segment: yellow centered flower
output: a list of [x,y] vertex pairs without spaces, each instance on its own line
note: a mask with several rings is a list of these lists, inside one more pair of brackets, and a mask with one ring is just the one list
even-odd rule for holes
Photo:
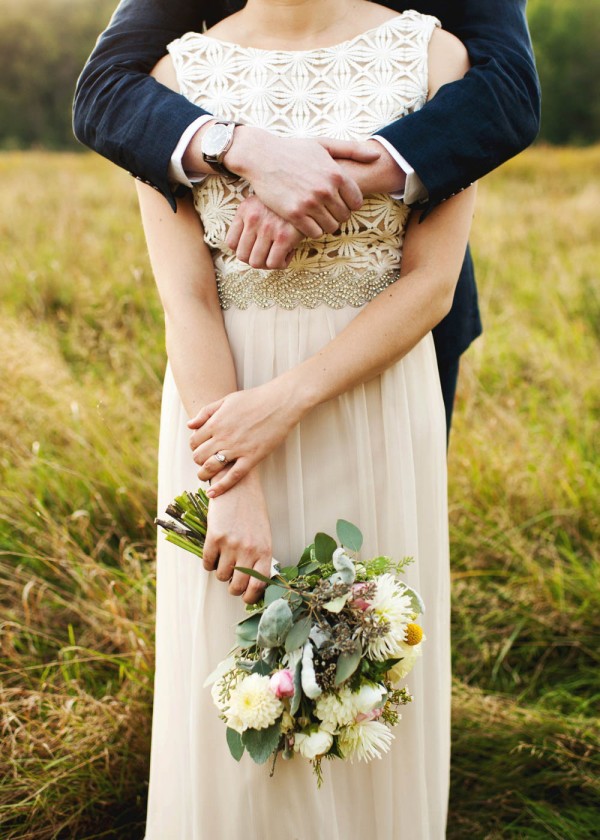
[[420,643],[423,637],[423,631],[421,627],[417,624],[413,623],[409,623],[406,628],[406,636],[405,640],[406,644],[412,646],[416,645]]

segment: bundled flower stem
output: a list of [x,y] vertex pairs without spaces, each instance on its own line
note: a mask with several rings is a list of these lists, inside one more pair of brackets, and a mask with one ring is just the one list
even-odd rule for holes
[[[234,647],[206,681],[226,730],[226,739],[232,756],[239,761],[246,750],[258,765],[277,758],[292,759],[298,753],[312,763],[319,786],[322,782],[322,758],[369,761],[388,752],[394,736],[392,729],[401,720],[400,707],[413,700],[405,686],[399,687],[420,654],[423,632],[416,620],[425,609],[419,594],[399,580],[398,575],[412,559],[395,562],[384,556],[361,561],[358,556],[363,540],[360,530],[344,520],[337,520],[337,541],[325,533],[317,534],[296,565],[278,568],[271,579],[252,569],[236,565],[236,569],[267,584],[262,600],[246,607],[246,614],[236,626]],[[167,540],[201,557],[206,533],[208,497],[201,491],[181,494],[166,510],[175,521],[156,520],[167,532]]]
[[185,492],[179,496],[167,507],[166,512],[175,521],[155,519],[155,523],[167,531],[167,540],[180,547],[195,554],[202,559],[207,526],[208,498],[201,487],[196,493]]

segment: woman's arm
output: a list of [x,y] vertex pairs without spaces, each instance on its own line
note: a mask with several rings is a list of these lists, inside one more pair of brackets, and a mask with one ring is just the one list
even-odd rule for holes
[[[203,230],[190,196],[179,202],[177,215],[171,213],[161,196],[147,185],[138,184],[137,189],[150,259],[165,314],[166,343],[168,356],[177,388],[186,412],[191,416],[203,405],[235,390],[237,386],[233,359],[224,326],[211,256],[203,237]],[[233,572],[233,565],[253,566],[269,576],[272,559],[269,522],[257,472],[249,472],[232,493],[210,504],[204,558],[204,566],[211,571],[218,560],[217,578],[230,582],[231,594],[243,594],[246,601],[257,601],[263,587],[257,581]],[[161,62],[155,73],[163,84],[174,84],[174,75],[169,61]]]
[[[215,497],[233,487],[236,481],[274,449],[302,417],[316,406],[376,376],[410,351],[449,311],[466,248],[475,201],[475,189],[471,188],[439,206],[421,225],[413,216],[406,231],[401,272],[398,280],[367,304],[352,322],[319,352],[291,370],[258,388],[234,393],[204,408],[189,425],[195,430],[191,439],[194,459],[201,467],[199,476],[204,479],[215,476],[221,466],[211,455],[222,449],[230,460],[237,459],[232,468],[211,487],[210,494]],[[430,50],[430,87],[432,96],[446,80],[463,75],[469,66],[466,53],[459,41],[447,33],[439,32],[432,39]]]

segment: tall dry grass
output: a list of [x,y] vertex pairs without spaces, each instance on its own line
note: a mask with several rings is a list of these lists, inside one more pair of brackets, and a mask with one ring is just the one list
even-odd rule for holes
[[[0,594],[2,605],[2,752],[0,758],[0,836],[9,840],[142,838],[152,696],[156,441],[164,355],[160,306],[147,265],[131,178],[90,156],[8,154],[0,157],[1,238],[0,349]],[[598,567],[598,401],[600,149],[565,151],[537,148],[482,182],[473,239],[486,332],[464,358],[450,453],[450,491],[454,581],[453,634],[455,681],[453,779],[449,838],[591,838],[596,836],[598,793]]]

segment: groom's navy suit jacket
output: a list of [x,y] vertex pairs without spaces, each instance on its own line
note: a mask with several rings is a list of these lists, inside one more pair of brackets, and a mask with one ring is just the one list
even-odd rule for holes
[[[379,0],[385,5],[400,12],[409,7],[438,17],[445,28],[461,38],[468,50],[473,67],[463,80],[444,86],[424,108],[378,131],[410,162],[428,190],[429,200],[423,207],[424,212],[472,183],[530,144],[538,132],[540,94],[525,14],[526,0]],[[161,191],[174,207],[175,203],[167,175],[170,158],[185,128],[204,111],[161,85],[146,74],[166,51],[165,45],[188,30],[199,30],[204,20],[210,26],[235,9],[234,0],[122,0],[106,31],[102,35],[79,80],[74,105],[74,130],[79,140]],[[433,330],[440,369],[453,364],[481,330],[472,262],[468,250],[450,314]]]

